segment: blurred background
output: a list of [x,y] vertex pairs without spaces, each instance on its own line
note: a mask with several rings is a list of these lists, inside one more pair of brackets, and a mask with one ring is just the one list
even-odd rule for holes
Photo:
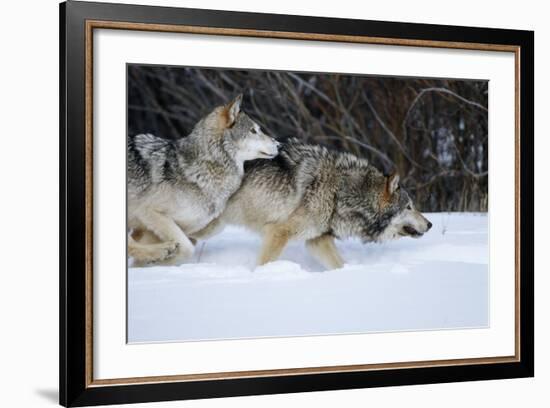
[[295,136],[308,143],[320,144],[336,150],[346,151],[367,159],[384,173],[399,172],[403,184],[421,211],[488,211],[488,82],[481,80],[407,78],[338,74],[295,73],[291,72],[128,65],[128,137],[141,133],[151,133],[164,138],[179,138],[188,135],[197,121],[217,106],[228,102],[239,93],[244,93],[242,109],[261,125],[266,133],[280,140]]

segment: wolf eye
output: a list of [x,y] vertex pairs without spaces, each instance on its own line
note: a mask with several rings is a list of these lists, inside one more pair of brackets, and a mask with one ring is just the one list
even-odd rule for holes
[[258,133],[257,132],[255,128],[251,128],[250,132],[254,134]]
[[412,210],[412,206],[409,204],[407,207],[408,210]]

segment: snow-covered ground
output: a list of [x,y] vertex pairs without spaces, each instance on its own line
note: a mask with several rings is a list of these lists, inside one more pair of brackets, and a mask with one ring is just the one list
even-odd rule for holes
[[227,228],[223,233],[197,245],[193,260],[179,266],[166,267],[130,268],[128,272],[128,342],[180,341],[259,337],[317,335],[323,334],[486,327],[488,323],[488,227],[486,214],[435,213],[426,215],[434,225],[431,231],[420,239],[403,238],[393,242],[365,245],[353,240],[339,241],[338,246],[347,264],[342,269],[326,271],[308,255],[302,242],[293,242],[278,261],[259,267],[254,267],[261,240],[253,233],[234,227]]

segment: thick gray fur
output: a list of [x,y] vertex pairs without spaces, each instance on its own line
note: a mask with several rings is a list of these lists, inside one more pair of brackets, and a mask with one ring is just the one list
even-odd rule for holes
[[172,258],[176,261],[188,258],[193,253],[193,244],[187,237],[205,226],[222,212],[228,199],[240,186],[243,175],[243,165],[246,160],[274,157],[277,153],[278,142],[265,135],[251,118],[240,110],[241,96],[229,104],[217,108],[198,122],[189,136],[176,140],[167,140],[148,134],[142,134],[128,139],[128,225],[132,233],[146,231],[155,235],[161,242],[153,244],[138,243],[129,235],[129,252],[137,263],[147,264]]
[[224,224],[234,224],[243,225],[263,235],[264,244],[259,260],[260,264],[271,261],[277,258],[289,239],[307,240],[308,246],[321,262],[331,268],[342,266],[342,260],[332,242],[334,238],[343,239],[356,236],[365,242],[377,242],[404,236],[421,236],[432,225],[414,207],[411,199],[406,191],[399,186],[399,177],[395,175],[386,177],[366,160],[358,158],[350,154],[332,151],[320,146],[304,144],[296,139],[291,139],[283,145],[277,157],[273,160],[253,162],[247,167],[241,187],[229,200],[222,216],[196,235],[200,238],[211,234]]

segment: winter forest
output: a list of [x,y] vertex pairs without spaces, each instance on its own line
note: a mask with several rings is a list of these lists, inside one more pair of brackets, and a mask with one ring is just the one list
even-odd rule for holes
[[179,138],[188,134],[198,120],[217,106],[227,102],[239,93],[244,95],[243,109],[261,125],[266,133],[282,141],[290,137],[297,137],[309,143],[321,144],[333,149],[347,151],[369,160],[384,173],[399,172],[403,185],[412,196],[420,210],[432,212],[449,211],[488,211],[488,82],[483,80],[408,78],[338,74],[219,69],[128,65],[128,136],[146,132],[168,138]]
[[257,261],[262,237],[239,226],[228,226],[220,233],[196,245],[192,258],[178,265],[168,266],[130,267],[128,271],[128,341],[132,343],[299,336],[487,327],[489,320],[488,216],[488,82],[481,80],[402,78],[360,75],[129,65],[127,74],[128,110],[128,137],[144,132],[167,138],[186,137],[199,120],[217,106],[227,103],[240,93],[244,96],[242,109],[261,125],[266,133],[281,141],[293,137],[365,158],[386,174],[396,171],[418,208],[435,226],[420,239],[408,238],[366,245],[356,239],[338,240],[336,244],[345,261],[343,268],[326,270],[307,253],[303,242],[292,241],[276,261],[258,267]]

